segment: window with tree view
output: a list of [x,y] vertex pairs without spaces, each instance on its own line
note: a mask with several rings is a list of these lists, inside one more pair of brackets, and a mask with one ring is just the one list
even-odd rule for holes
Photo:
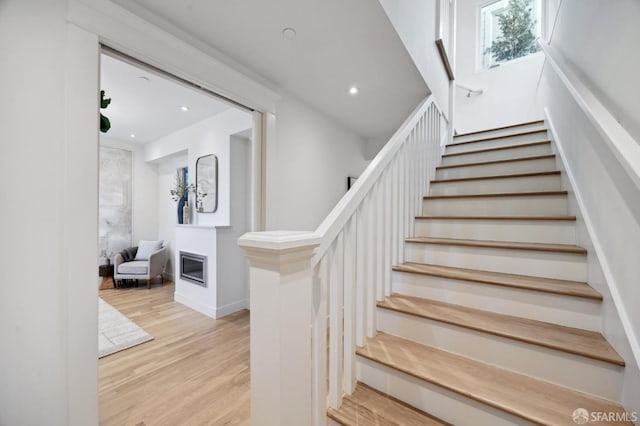
[[541,35],[541,15],[540,0],[495,0],[480,6],[480,40],[479,44],[480,52],[480,64],[482,68],[489,68],[508,61],[535,53],[538,49],[535,39]]

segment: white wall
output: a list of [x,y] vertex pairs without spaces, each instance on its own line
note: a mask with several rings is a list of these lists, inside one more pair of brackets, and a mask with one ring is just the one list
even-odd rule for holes
[[[244,253],[237,244],[238,237],[250,230],[250,141],[233,136],[229,144],[230,186],[222,190],[230,194],[230,224],[215,226],[188,225],[174,226],[176,237],[175,250],[182,250],[207,256],[207,287],[199,286],[179,278],[177,265],[175,273],[175,300],[213,318],[218,318],[249,307],[248,264]],[[174,250],[174,264],[179,264],[179,254]]]
[[[603,294],[603,334],[625,360],[625,378],[621,395],[622,401],[627,409],[640,411],[640,371],[621,321],[626,321],[633,328],[632,335],[637,341],[640,321],[640,313],[636,307],[636,301],[640,299],[640,288],[637,284],[640,273],[640,266],[637,261],[638,251],[629,248],[637,247],[640,236],[640,224],[637,219],[640,208],[640,194],[622,170],[597,131],[588,120],[550,67],[545,67],[541,82],[539,96],[547,108],[555,140],[567,165],[566,169],[573,178],[574,187],[564,186],[570,189],[571,213],[578,217],[577,244],[588,249],[588,283]],[[618,305],[613,299],[612,292],[617,292],[620,296]],[[578,198],[582,203],[582,209],[578,208]],[[624,314],[619,311],[620,305],[625,310]]]
[[[145,145],[145,161],[156,162],[180,152],[187,150],[188,154],[189,180],[191,184],[195,182],[196,162],[199,157],[211,154],[215,154],[218,158],[218,210],[214,213],[202,213],[192,212],[192,223],[213,226],[220,225],[225,226],[230,224],[230,198],[228,189],[230,184],[230,158],[229,147],[230,135],[246,130],[253,126],[253,119],[251,114],[237,109],[230,109],[212,117],[185,128]],[[190,195],[190,205],[194,200]]]
[[[5,99],[0,105],[3,120],[0,126],[2,195],[12,205],[4,209],[0,226],[4,244],[0,247],[4,280],[16,284],[0,286],[0,384],[0,425],[95,425],[97,421],[97,287],[87,284],[94,282],[97,240],[98,122],[95,107],[98,103],[99,77],[99,40],[205,86],[254,107],[274,112],[277,95],[269,89],[210,56],[102,0],[69,1],[65,0],[5,0],[0,3],[0,91]],[[321,127],[338,127],[317,116],[309,120]],[[34,196],[45,209],[14,207],[34,205]],[[326,206],[327,213],[339,197]],[[339,143],[329,140],[329,144],[339,148]],[[354,163],[365,162],[354,155]],[[37,267],[33,267],[33,258],[38,259]],[[29,173],[24,173],[25,165],[29,165]]]
[[247,139],[233,136],[231,140],[230,147],[231,174],[230,185],[231,206],[230,217],[230,227],[218,227],[216,231],[219,247],[224,247],[224,250],[217,250],[217,284],[216,311],[218,315],[225,315],[232,312],[249,307],[248,263],[244,252],[237,244],[237,239],[250,230],[251,216],[251,194],[250,190],[251,178],[251,141]]
[[165,270],[165,276],[167,279],[174,280],[174,273],[175,269],[174,262],[175,233],[177,221],[177,202],[173,201],[170,196],[170,190],[174,187],[176,172],[178,168],[188,167],[188,157],[186,152],[182,152],[165,158],[157,164],[157,186],[155,190],[156,194],[157,206],[156,210],[157,218],[157,235],[158,239],[163,239],[168,249],[168,260]]
[[[435,43],[436,35],[436,0],[379,0],[389,18],[426,83],[431,92],[444,112],[448,115],[449,81]],[[449,58],[451,62],[454,58]]]
[[97,178],[98,126],[96,108],[98,101],[98,39],[66,23],[67,0],[5,0],[0,3],[0,92],[4,98],[0,105],[0,145],[0,194],[3,200],[0,227],[3,283],[0,291],[0,425],[91,425],[97,423],[97,288],[94,284],[97,240]]
[[158,166],[144,161],[144,145],[123,141],[109,137],[108,134],[100,134],[100,145],[125,150],[132,152],[132,243],[135,247],[140,240],[154,240],[158,239],[158,197],[157,191],[158,181]]
[[364,158],[363,139],[359,136],[292,97],[287,95],[277,103],[275,131],[275,139],[267,140],[266,155],[266,221],[268,230],[282,229],[291,230],[314,230],[329,213],[346,191],[347,176],[359,176],[367,164]]
[[576,0],[564,0],[561,4],[555,29],[551,42],[554,49],[575,69],[579,70],[580,78],[608,109],[625,129],[640,143],[640,89],[638,85],[638,69],[640,69],[640,56],[638,52],[638,42],[640,38],[640,3],[635,0],[618,0],[614,2],[603,0],[595,0],[587,2]]
[[[538,101],[546,110],[556,142],[574,186],[570,196],[572,212],[578,216],[578,243],[588,249],[589,283],[603,294],[603,334],[625,360],[625,375],[620,398],[628,411],[640,411],[640,370],[638,364],[640,352],[640,312],[637,308],[637,302],[640,298],[638,252],[637,247],[640,240],[640,190],[626,173],[607,144],[550,65],[545,64],[539,86]],[[610,113],[614,114],[632,135],[633,123],[621,117],[637,118],[637,108],[633,110],[634,95],[621,92],[626,72],[638,58],[620,54],[616,47],[605,43],[614,39],[630,48],[629,34],[637,31],[636,24],[640,11],[637,3],[621,2],[579,2],[564,0],[561,4],[558,21],[551,42],[551,49],[556,60],[563,69],[577,76],[581,83],[604,103],[613,95],[617,102],[606,105]],[[606,72],[615,83],[607,82],[598,87],[593,81]],[[593,54],[603,48],[608,60],[591,64],[591,57],[603,57]],[[569,50],[568,57],[576,57],[571,62],[565,55]],[[602,97],[600,90],[607,90],[606,96]],[[620,18],[611,21],[612,14]],[[606,10],[607,6],[615,11]]]
[[477,69],[478,49],[477,45],[478,29],[478,5],[484,0],[458,0],[457,23],[456,83],[471,88],[484,90],[483,94],[466,97],[467,92],[459,89],[455,89],[455,129],[461,133],[541,119],[544,114],[535,101],[538,80],[544,59],[542,53],[538,53],[512,61],[491,69]]

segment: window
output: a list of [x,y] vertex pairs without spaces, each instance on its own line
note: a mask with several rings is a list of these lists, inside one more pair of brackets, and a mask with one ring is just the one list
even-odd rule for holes
[[542,13],[540,4],[542,0],[494,0],[482,5],[479,12],[479,55],[481,68],[489,68],[508,61],[534,53],[538,50],[535,39],[541,36],[541,23]]

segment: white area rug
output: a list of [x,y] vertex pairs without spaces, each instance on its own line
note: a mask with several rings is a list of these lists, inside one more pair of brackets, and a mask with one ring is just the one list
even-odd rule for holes
[[123,314],[105,301],[99,298],[99,358],[103,357],[154,339],[153,337],[129,319]]

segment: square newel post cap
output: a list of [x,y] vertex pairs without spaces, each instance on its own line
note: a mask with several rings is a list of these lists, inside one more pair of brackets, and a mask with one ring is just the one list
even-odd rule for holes
[[252,232],[244,234],[238,241],[238,245],[245,250],[247,256],[252,263],[263,263],[278,265],[282,265],[286,263],[309,261],[316,247],[320,246],[321,238],[318,234],[313,232],[301,231],[267,231],[265,232]]

